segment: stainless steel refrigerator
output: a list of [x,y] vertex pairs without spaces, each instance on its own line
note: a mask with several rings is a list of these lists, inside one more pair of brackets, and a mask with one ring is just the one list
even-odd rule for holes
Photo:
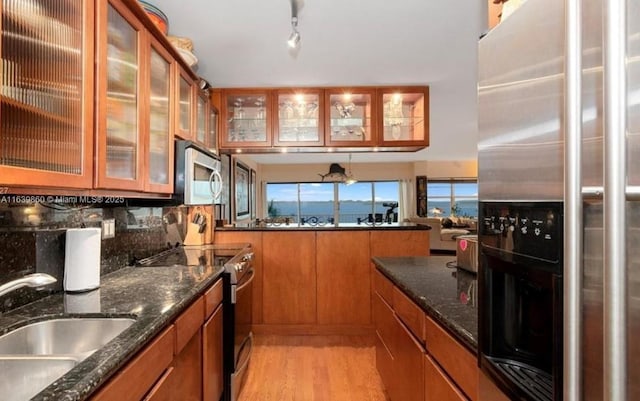
[[479,41],[479,201],[486,202],[556,201],[564,204],[563,299],[563,334],[562,399],[567,400],[640,400],[640,1],[572,0],[529,0]]

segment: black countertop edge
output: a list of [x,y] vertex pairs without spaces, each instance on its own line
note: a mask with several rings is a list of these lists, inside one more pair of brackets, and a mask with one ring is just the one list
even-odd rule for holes
[[33,401],[47,401],[51,400],[78,401],[86,399],[121,368],[140,350],[164,329],[222,275],[222,267],[209,267],[204,271],[191,267],[178,265],[161,267],[126,267],[102,277],[100,289],[80,294],[69,294],[59,293],[0,315],[0,335],[21,326],[37,321],[63,317],[134,317],[136,321],[106,345],[95,352],[31,399]]
[[477,307],[461,303],[458,296],[459,278],[466,281],[463,286],[475,285],[476,278],[474,274],[446,267],[446,263],[453,260],[456,256],[430,256],[428,257],[373,257],[372,260],[380,272],[389,279],[412,300],[418,305],[435,321],[470,351],[476,355],[478,347]]
[[397,231],[416,230],[431,230],[430,226],[422,224],[406,223],[394,224],[390,225],[386,224],[371,226],[366,224],[351,226],[314,226],[309,225],[299,226],[293,224],[287,225],[283,224],[276,226],[265,226],[250,224],[239,226],[234,226],[216,227],[215,230],[224,231],[352,231],[369,230],[374,231],[379,230],[390,231],[399,230]]

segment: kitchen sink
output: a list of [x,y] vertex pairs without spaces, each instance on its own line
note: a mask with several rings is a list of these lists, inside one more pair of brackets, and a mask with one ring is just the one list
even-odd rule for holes
[[76,359],[68,357],[38,356],[37,357],[25,356],[16,356],[14,357],[0,357],[0,394],[2,394],[2,399],[8,401],[21,401],[28,400],[73,368],[78,362]]
[[32,323],[16,329],[0,337],[0,392],[3,400],[19,401],[28,400],[65,374],[83,360],[102,347],[134,323],[135,319],[127,318],[59,318]]
[[133,324],[136,320],[128,318],[61,318],[42,321],[26,325],[10,332],[0,337],[0,356],[7,355],[61,355],[72,356],[79,360],[84,359],[96,350],[105,345],[120,333]]

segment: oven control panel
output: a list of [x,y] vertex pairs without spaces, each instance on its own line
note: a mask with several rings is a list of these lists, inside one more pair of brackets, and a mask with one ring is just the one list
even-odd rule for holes
[[563,243],[563,227],[562,222],[563,206],[562,202],[480,202],[479,239],[483,246],[498,250],[506,256],[515,254],[543,260],[552,263],[558,263],[561,258]]

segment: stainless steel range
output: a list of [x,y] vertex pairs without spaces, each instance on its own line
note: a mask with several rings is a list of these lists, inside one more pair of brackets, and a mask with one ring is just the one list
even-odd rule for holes
[[216,273],[218,270],[222,276],[223,284],[223,355],[224,389],[223,401],[236,401],[245,380],[253,345],[252,322],[252,284],[254,276],[253,259],[253,252],[251,246],[246,244],[222,244],[191,247],[177,247],[146,259],[140,260],[136,264],[140,266],[155,266],[159,267],[174,266],[186,266],[196,274]]

